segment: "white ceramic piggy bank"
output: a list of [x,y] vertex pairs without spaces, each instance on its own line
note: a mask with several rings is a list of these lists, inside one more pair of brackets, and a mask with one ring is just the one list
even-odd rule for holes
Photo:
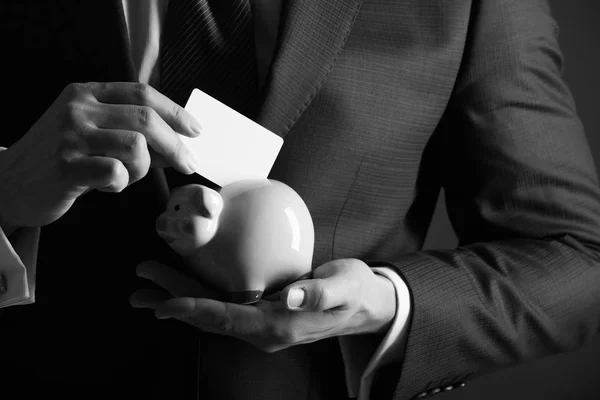
[[205,186],[195,184],[178,187],[172,192],[166,209],[156,221],[157,232],[176,252],[182,255],[192,274],[198,276],[200,280],[228,294],[230,301],[238,303],[251,303],[260,299],[264,292],[281,289],[288,283],[305,274],[310,273],[314,247],[314,229],[311,216],[303,200],[293,189],[279,181],[263,179],[243,181],[226,186],[217,192]]

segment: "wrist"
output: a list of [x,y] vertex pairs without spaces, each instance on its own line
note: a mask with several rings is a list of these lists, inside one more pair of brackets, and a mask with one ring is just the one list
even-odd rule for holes
[[385,335],[389,330],[395,317],[397,305],[395,287],[391,280],[384,276],[375,273],[376,288],[375,292],[378,296],[378,307],[375,308],[376,312],[375,318],[377,322],[376,326],[378,327],[375,333]]

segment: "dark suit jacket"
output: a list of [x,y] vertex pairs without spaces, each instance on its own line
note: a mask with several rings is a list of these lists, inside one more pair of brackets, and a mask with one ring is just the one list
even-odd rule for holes
[[[405,361],[390,366],[377,375],[374,391],[405,400],[426,390],[455,383],[502,366],[577,348],[598,331],[600,320],[600,193],[591,156],[571,97],[562,79],[556,27],[546,1],[489,0],[287,0],[284,7],[278,48],[266,85],[257,121],[286,140],[270,177],[288,183],[306,200],[316,227],[315,265],[337,258],[356,257],[371,263],[392,265],[408,283],[414,303]],[[6,308],[0,318],[0,392],[26,381],[28,393],[84,398],[97,395],[150,398],[170,389],[173,399],[198,390],[209,399],[331,399],[344,397],[343,369],[335,338],[267,355],[234,339],[204,334],[173,321],[155,321],[151,314],[129,308],[128,295],[143,284],[133,274],[137,262],[151,258],[169,260],[170,254],[154,233],[154,219],[162,208],[151,175],[119,194],[91,193],[81,198],[61,220],[41,230],[36,305]],[[4,101],[0,144],[9,145],[20,138],[69,82],[133,80],[119,1],[14,1],[0,3],[1,88]],[[445,189],[450,217],[461,242],[456,251],[420,251],[441,186]]]

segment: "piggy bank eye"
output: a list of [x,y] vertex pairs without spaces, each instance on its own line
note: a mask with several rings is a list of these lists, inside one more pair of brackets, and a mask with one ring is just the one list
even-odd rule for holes
[[175,212],[176,211],[179,211],[180,207],[179,203],[178,205],[177,203],[174,207]]

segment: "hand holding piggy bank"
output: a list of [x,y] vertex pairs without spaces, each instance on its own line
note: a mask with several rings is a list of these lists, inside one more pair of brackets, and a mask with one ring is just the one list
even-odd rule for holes
[[259,300],[265,292],[281,289],[288,283],[311,271],[314,243],[314,229],[312,219],[306,205],[297,193],[282,182],[265,179],[242,181],[224,187],[218,192],[205,186],[194,184],[179,187],[172,192],[166,209],[157,219],[156,228],[159,235],[168,243],[171,248],[183,257],[192,274],[198,276],[200,280],[228,294],[232,302],[247,304]]

